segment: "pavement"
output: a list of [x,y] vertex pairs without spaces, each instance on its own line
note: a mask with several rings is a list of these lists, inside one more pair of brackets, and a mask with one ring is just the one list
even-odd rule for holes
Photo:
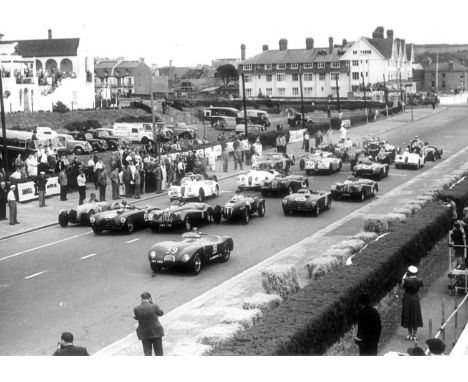
[[[422,173],[374,202],[369,204],[291,247],[276,254],[272,257],[180,307],[170,312],[161,319],[168,334],[165,338],[165,354],[170,355],[201,355],[209,349],[209,345],[193,338],[193,333],[205,333],[205,339],[211,337],[197,326],[202,320],[208,330],[224,319],[218,314],[225,314],[225,310],[219,310],[220,296],[232,302],[243,301],[252,294],[264,292],[258,280],[258,273],[267,266],[294,263],[298,269],[304,269],[304,259],[300,257],[301,251],[313,251],[309,256],[320,256],[330,245],[360,231],[364,217],[370,214],[387,213],[396,208],[417,195],[418,186],[439,185],[450,180],[445,176],[452,170],[465,164],[468,156],[468,149],[435,166],[429,171]],[[18,214],[19,225],[11,226],[7,222],[0,224],[0,240],[57,224],[58,211],[62,209],[70,209],[78,204],[78,193],[70,193],[67,201],[60,201],[59,195],[48,197],[46,201],[47,206],[39,209],[37,200],[19,205]],[[424,291],[422,308],[424,317],[433,317],[434,327],[434,334],[440,321],[441,299],[448,296],[446,274],[444,270],[444,275],[439,277]],[[411,114],[407,112],[396,116],[348,130],[348,134],[352,139],[370,134],[379,135],[389,130],[406,125],[411,121]],[[135,334],[130,335],[100,351],[95,355],[141,355],[141,345],[137,340]],[[396,330],[391,340],[381,352],[390,351],[406,352],[407,345],[400,330]],[[439,108],[434,112],[430,109],[414,109],[413,114],[414,120],[427,118],[436,113],[443,112],[445,108]],[[220,180],[239,175],[241,170],[231,170],[226,173],[218,170],[212,173]],[[302,141],[288,145],[288,152],[292,152],[297,158],[304,154],[301,150]],[[150,193],[143,195],[136,203],[141,204],[148,200],[167,195]],[[87,188],[87,195],[95,189],[90,183]],[[223,168],[219,160],[216,164],[216,169]],[[338,139],[338,132],[334,132],[334,139]],[[264,152],[275,150],[269,147]],[[110,197],[110,186],[106,189]],[[446,307],[453,304],[447,302]],[[236,308],[230,303],[231,309]],[[304,279],[303,271],[300,276]],[[350,226],[349,221],[355,223]]]

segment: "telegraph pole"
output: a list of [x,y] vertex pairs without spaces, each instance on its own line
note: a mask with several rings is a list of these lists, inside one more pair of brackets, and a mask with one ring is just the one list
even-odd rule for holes
[[340,96],[339,91],[338,78],[339,74],[336,74],[335,77],[336,82],[337,98],[337,104],[338,112],[340,115]]
[[302,66],[303,65],[299,64],[299,75],[300,87],[301,105],[302,123],[302,127],[305,128],[305,123],[304,108],[303,91],[302,72]]
[[243,71],[241,77],[242,78],[242,82],[243,100],[244,117],[245,129],[245,133],[246,139],[248,136],[248,125],[247,120],[246,101],[245,82],[245,75]]
[[0,105],[1,123],[2,127],[3,143],[3,165],[5,169],[6,173],[6,177],[9,173],[9,166],[7,148],[6,126],[5,117],[4,105],[3,94],[4,96],[3,87],[3,83],[2,74],[0,70]]
[[385,102],[386,108],[386,115],[388,119],[388,92],[386,87],[385,74],[383,74],[384,91]]
[[156,128],[155,121],[154,106],[153,85],[153,74],[151,71],[150,76],[150,92],[151,108],[152,122],[153,140],[155,147],[157,157],[158,155],[159,157],[159,152],[158,145]]
[[366,94],[365,87],[364,76],[362,72],[361,73],[362,81],[363,85],[364,101],[365,109],[366,121],[368,124],[368,118],[367,107]]

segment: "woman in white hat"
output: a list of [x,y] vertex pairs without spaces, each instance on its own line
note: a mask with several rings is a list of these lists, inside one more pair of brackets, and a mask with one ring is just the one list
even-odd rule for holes
[[408,329],[408,336],[405,338],[412,341],[418,341],[417,330],[419,327],[423,327],[423,323],[421,310],[419,290],[423,285],[423,283],[421,279],[417,277],[418,269],[414,266],[410,266],[402,279],[402,287],[405,291],[403,297],[402,303],[401,326]]

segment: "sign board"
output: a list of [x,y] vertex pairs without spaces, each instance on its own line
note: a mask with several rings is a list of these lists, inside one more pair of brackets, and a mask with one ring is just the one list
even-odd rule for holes
[[227,151],[229,152],[233,152],[234,151],[233,146],[233,142],[226,142]]
[[341,123],[341,127],[348,128],[351,126],[351,121],[348,119],[344,120],[342,120]]
[[250,147],[249,142],[246,138],[245,140],[240,141],[241,143],[241,148],[243,151],[248,150],[249,150]]
[[303,140],[303,136],[305,129],[302,129],[298,130],[290,130],[290,134],[289,143],[301,142]]
[[[19,202],[23,202],[35,199],[38,199],[38,195],[37,188],[34,181],[19,183],[17,185],[18,194],[18,198]],[[46,186],[46,193],[45,191],[46,196],[60,194],[60,186],[58,183],[58,177],[52,177],[47,180]]]
[[222,146],[220,145],[215,145],[217,146],[213,146],[213,150],[215,154],[215,156],[217,159],[220,155],[221,157],[222,151]]
[[60,186],[58,182],[58,177],[49,177],[46,186],[46,196],[60,194]]

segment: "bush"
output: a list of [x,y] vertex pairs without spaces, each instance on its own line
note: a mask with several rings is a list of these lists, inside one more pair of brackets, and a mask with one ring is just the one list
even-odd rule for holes
[[262,271],[261,275],[262,279],[262,285],[266,294],[276,294],[285,300],[298,291],[300,288],[296,271],[292,266],[286,265],[274,265]]
[[52,110],[53,112],[64,113],[70,111],[70,110],[65,104],[60,101],[59,101],[55,104],[53,104]]
[[141,102],[136,101],[132,101],[130,104],[130,108],[135,109],[139,109],[143,110],[148,113],[151,114],[152,112],[151,107]]

